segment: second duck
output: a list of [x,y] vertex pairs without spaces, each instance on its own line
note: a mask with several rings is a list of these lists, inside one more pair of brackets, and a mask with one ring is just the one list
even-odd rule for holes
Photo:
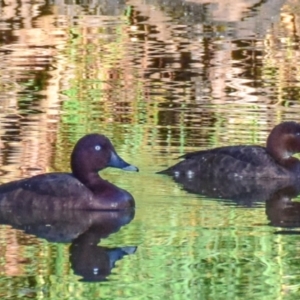
[[158,173],[170,175],[176,177],[183,176],[192,177],[196,176],[207,177],[247,177],[252,178],[256,177],[263,178],[289,178],[294,179],[300,176],[300,160],[291,155],[300,152],[300,124],[295,122],[284,122],[274,127],[270,133],[267,140],[266,147],[260,146],[242,145],[221,147],[208,150],[204,150],[188,153],[180,157],[184,160]]

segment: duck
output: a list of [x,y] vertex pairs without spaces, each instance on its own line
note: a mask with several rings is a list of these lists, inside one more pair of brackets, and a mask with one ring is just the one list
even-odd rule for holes
[[65,209],[96,210],[121,210],[131,208],[135,206],[135,202],[133,196],[128,192],[101,178],[98,172],[108,167],[118,168],[127,171],[139,171],[137,167],[126,162],[118,155],[110,140],[106,136],[96,133],[92,133],[84,136],[76,143],[70,156],[71,173],[61,172],[56,172],[41,174],[31,177],[10,182],[0,185],[0,207],[15,207],[26,210],[39,209],[51,211]]
[[157,173],[175,177],[185,176],[191,178],[197,177],[218,178],[226,177],[229,178],[277,178],[294,179],[300,177],[300,160],[292,156],[300,151],[300,124],[292,121],[286,121],[275,126],[271,131],[267,139],[266,146],[248,145],[243,145],[227,146],[187,153],[180,157],[183,160],[168,168]]

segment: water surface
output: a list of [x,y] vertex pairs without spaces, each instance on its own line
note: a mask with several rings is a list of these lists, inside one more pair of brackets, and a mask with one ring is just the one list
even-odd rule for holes
[[[59,226],[54,239],[46,224],[40,225],[43,235],[23,227],[28,216],[20,216],[18,226],[3,220],[0,229],[1,256],[0,269],[0,294],[2,299],[30,298],[41,299],[299,299],[299,265],[298,207],[285,199],[296,199],[297,193],[281,190],[268,193],[270,184],[263,185],[264,196],[252,194],[251,203],[228,197],[208,196],[191,190],[171,178],[154,173],[176,162],[175,158],[188,151],[235,144],[264,144],[270,130],[280,122],[288,120],[300,121],[299,90],[299,6],[297,2],[280,0],[260,1],[251,0],[227,1],[150,1],[57,1],[1,2],[0,27],[0,161],[1,183],[45,172],[69,170],[69,156],[77,139],[87,132],[100,132],[111,138],[118,152],[124,159],[140,168],[140,173],[135,174],[114,170],[104,170],[103,177],[130,191],[137,202],[134,216],[121,223],[105,236],[95,237],[75,222],[76,232],[86,233],[79,241],[67,231],[69,225]],[[90,253],[99,258],[102,268],[89,262]],[[281,229],[282,221],[294,224],[296,228]],[[83,266],[90,267],[89,278],[84,278]],[[87,242],[93,237],[92,247],[86,248]],[[105,276],[91,277],[102,270]],[[94,220],[90,215],[83,220]]]

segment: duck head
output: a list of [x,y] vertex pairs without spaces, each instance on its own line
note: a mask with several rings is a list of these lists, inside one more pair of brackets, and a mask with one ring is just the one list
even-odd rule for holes
[[268,152],[282,165],[290,169],[295,167],[296,162],[300,161],[297,159],[292,157],[293,154],[300,152],[300,124],[295,122],[284,122],[274,127],[270,134],[268,138],[266,147]]
[[98,173],[99,171],[108,167],[112,167],[121,169],[129,171],[138,171],[138,168],[124,161],[116,152],[111,142],[106,136],[98,134],[88,134],[80,139],[76,144],[71,155],[71,167],[73,175],[79,179],[83,183],[89,180],[90,176],[99,176]]

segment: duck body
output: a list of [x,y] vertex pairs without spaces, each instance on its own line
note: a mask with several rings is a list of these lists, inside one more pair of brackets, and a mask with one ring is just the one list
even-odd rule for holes
[[36,176],[7,183],[0,186],[0,207],[13,207],[34,208],[46,210],[70,209],[93,210],[120,210],[134,207],[134,199],[130,193],[101,178],[97,172],[109,166],[131,171],[139,171],[136,167],[129,164],[119,157],[108,139],[104,136],[96,134],[92,134],[86,136],[79,140],[74,149],[71,156],[71,163],[72,173],[52,173],[36,175]]
[[266,147],[258,146],[242,145],[222,147],[188,153],[180,157],[184,160],[165,170],[157,173],[171,175],[176,177],[181,176],[193,177],[195,176],[208,177],[230,177],[282,178],[291,178],[300,177],[300,161],[296,158],[291,156],[295,153],[300,152],[300,124],[293,122],[284,122],[274,127],[268,138]]
[[22,207],[25,209],[28,207],[46,210],[70,209],[93,210],[115,210],[124,209],[134,206],[134,199],[130,193],[104,180],[99,187],[100,193],[95,194],[75,177],[70,173],[50,173],[38,175],[30,178],[11,182],[0,186],[0,206]]

